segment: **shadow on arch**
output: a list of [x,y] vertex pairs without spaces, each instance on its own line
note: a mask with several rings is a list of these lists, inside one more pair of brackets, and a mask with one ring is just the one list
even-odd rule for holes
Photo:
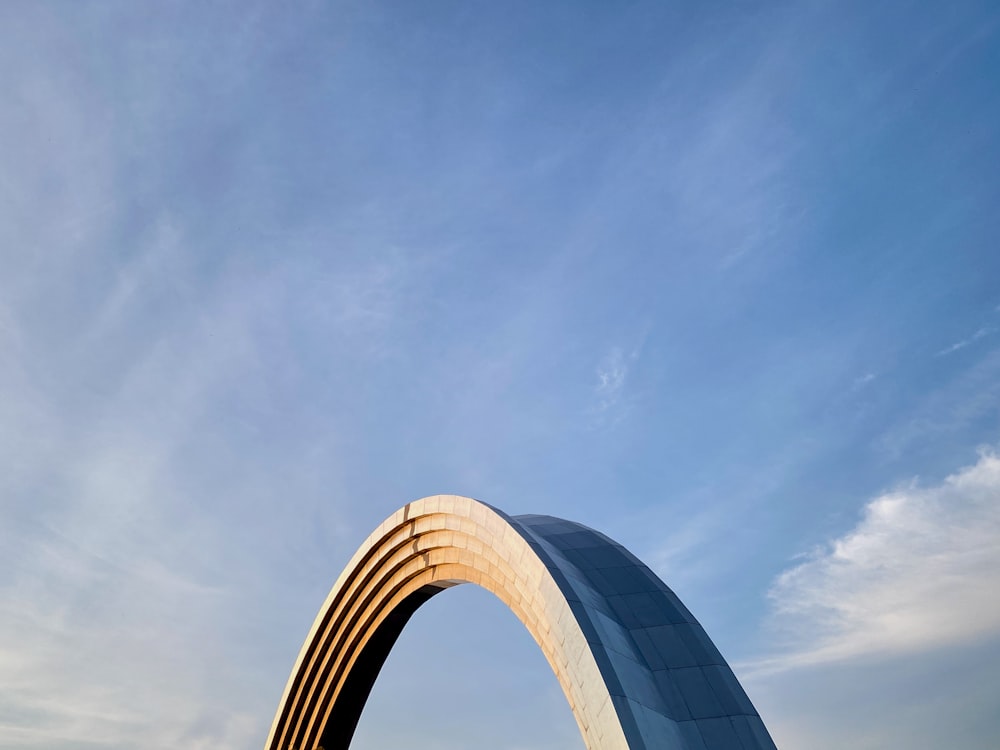
[[653,572],[623,547],[602,534],[577,523],[542,515],[511,516],[470,498],[440,494],[409,503],[383,522],[367,539],[338,578],[321,609],[300,652],[271,727],[266,750],[347,750],[376,676],[409,618],[427,599],[456,584],[474,583],[492,592],[516,614],[542,650],[568,700],[588,750],[776,750],[765,726],[728,665],[691,613]]

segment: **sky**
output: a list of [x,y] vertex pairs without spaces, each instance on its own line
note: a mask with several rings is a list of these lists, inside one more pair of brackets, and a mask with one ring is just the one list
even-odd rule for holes
[[[471,496],[506,510],[564,517],[604,531],[646,561],[690,607],[731,663],[781,750],[995,748],[1000,730],[1000,6],[984,2],[559,2],[40,2],[0,3],[0,616],[0,745],[10,750],[261,749],[296,655],[330,586],[367,533],[405,502],[440,492]],[[404,632],[372,693],[354,748],[582,750],[583,744],[554,676],[519,621],[486,592],[464,585],[426,604]]]

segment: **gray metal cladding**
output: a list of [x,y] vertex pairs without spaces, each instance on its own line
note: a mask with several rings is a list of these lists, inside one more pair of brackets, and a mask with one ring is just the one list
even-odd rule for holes
[[743,688],[700,624],[672,591],[651,570],[626,549],[603,534],[576,523],[550,516],[512,516],[511,525],[543,551],[540,555],[569,602],[608,687],[631,748],[691,750],[773,750],[775,746]]

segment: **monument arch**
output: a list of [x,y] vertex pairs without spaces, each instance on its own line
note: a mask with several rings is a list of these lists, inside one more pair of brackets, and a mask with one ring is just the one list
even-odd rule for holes
[[439,495],[409,503],[384,521],[361,546],[337,580],[322,607],[298,656],[271,728],[265,750],[347,750],[373,683],[392,647],[411,615],[432,596],[461,583],[474,583],[492,592],[518,616],[543,652],[567,698],[588,750],[775,750],[774,743],[729,666],[693,616],[668,587],[636,557],[608,537],[583,525],[548,516],[526,515],[512,517],[488,505],[466,497]]

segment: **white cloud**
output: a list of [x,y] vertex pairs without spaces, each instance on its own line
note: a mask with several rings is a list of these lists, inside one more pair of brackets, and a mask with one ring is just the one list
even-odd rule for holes
[[965,467],[935,486],[921,486],[917,481],[871,500],[865,508],[862,519],[853,530],[820,549],[776,579],[771,591],[776,626],[788,637],[785,653],[748,665],[750,671],[766,672],[868,657],[927,651],[942,647],[971,644],[1000,633],[1000,517],[1000,454],[984,450],[975,464]]

